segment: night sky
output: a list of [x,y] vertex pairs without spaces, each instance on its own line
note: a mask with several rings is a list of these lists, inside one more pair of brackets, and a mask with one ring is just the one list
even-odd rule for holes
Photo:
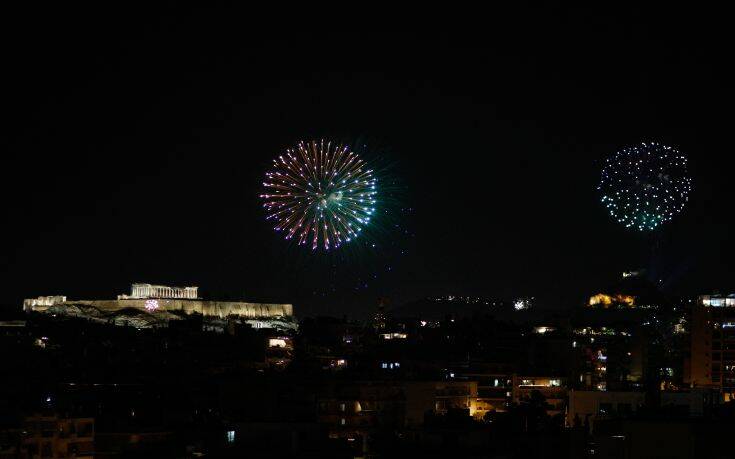
[[[373,310],[381,296],[394,305],[424,296],[453,294],[503,298],[532,295],[550,307],[568,308],[617,279],[622,271],[645,267],[672,293],[693,294],[735,291],[735,220],[733,216],[732,85],[725,29],[692,16],[671,16],[639,11],[610,12],[539,10],[453,15],[382,21],[345,12],[343,18],[261,16],[253,10],[164,8],[134,11],[98,10],[17,11],[4,33],[4,108],[7,115],[2,180],[4,230],[2,306],[20,310],[22,298],[62,293],[74,299],[113,298],[135,282],[199,286],[204,297],[294,303],[298,315],[322,313],[360,317]],[[325,255],[286,242],[267,225],[258,195],[271,159],[300,139],[330,138],[367,147],[394,193],[385,221],[367,245]],[[694,190],[686,210],[653,236],[622,228],[606,214],[596,189],[603,159],[624,146],[649,139],[675,146],[688,155]]]

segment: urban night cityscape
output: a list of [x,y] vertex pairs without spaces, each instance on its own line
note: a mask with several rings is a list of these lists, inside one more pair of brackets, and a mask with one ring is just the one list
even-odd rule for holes
[[735,156],[731,151],[733,86],[728,15],[714,10],[659,8],[573,8],[519,6],[507,9],[382,11],[372,5],[361,12],[258,11],[244,3],[186,5],[182,1],[138,5],[18,5],[5,16],[6,127],[2,189],[5,229],[0,300],[0,458],[514,458],[629,459],[735,458],[728,432],[735,432]]

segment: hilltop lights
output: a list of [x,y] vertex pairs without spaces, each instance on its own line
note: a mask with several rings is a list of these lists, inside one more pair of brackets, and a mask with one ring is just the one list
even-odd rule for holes
[[603,293],[599,293],[599,294],[591,296],[589,300],[589,306],[596,306],[601,305],[604,307],[608,307],[612,305],[623,305],[631,307],[635,305],[635,297],[628,295],[618,294],[612,295],[608,295]]

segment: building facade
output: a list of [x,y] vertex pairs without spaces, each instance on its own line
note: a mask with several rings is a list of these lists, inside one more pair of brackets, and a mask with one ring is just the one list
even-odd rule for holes
[[712,345],[713,326],[711,314],[711,309],[698,300],[692,307],[689,324],[690,340],[690,352],[684,363],[684,382],[692,387],[709,387],[713,385],[712,364]]
[[465,411],[469,417],[475,414],[477,399],[477,381],[378,381],[360,381],[326,385],[318,397],[318,417],[320,423],[329,427],[331,434],[337,437],[348,437],[352,435],[362,435],[379,426],[392,426],[396,428],[410,428],[423,425],[426,414],[446,415],[450,410]]
[[[570,390],[569,395],[569,402],[566,414],[566,422],[568,427],[588,424],[593,431],[595,421],[601,420],[627,418],[633,416],[646,402],[646,396],[645,392],[627,391],[586,391]],[[680,412],[692,417],[700,417],[704,415],[705,409],[711,402],[710,393],[705,389],[680,392],[661,391],[660,396],[660,403],[662,407],[674,408]]]
[[49,307],[54,305],[63,303],[67,301],[67,297],[60,295],[55,295],[53,296],[40,296],[36,298],[25,299],[23,303],[24,310],[28,311],[34,308],[38,308]]
[[685,381],[694,387],[712,386],[720,390],[725,401],[735,399],[735,294],[728,295],[703,295],[699,297],[696,303],[692,308],[691,319],[691,338],[690,353]]
[[23,427],[25,434],[23,441],[23,447],[29,458],[70,458],[85,459],[94,457],[94,440],[95,434],[93,418],[63,418],[56,416],[33,416],[25,419]]
[[143,283],[136,283],[131,286],[131,295],[118,295],[118,299],[198,299],[198,287],[194,286],[180,287],[174,287],[159,285],[155,285]]
[[567,383],[566,378],[550,376],[519,376],[514,374],[512,377],[512,398],[514,403],[518,403],[524,400],[530,399],[534,391],[538,392],[546,398],[546,403],[549,405],[548,414],[552,416],[564,412],[566,407],[567,391]]

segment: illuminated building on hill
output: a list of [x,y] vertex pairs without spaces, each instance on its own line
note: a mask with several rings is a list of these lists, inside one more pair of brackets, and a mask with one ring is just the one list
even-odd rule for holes
[[590,297],[589,302],[589,306],[597,306],[606,308],[621,305],[631,307],[635,307],[635,297],[630,295],[616,294],[611,295],[600,293]]
[[118,295],[118,299],[159,299],[164,298],[173,299],[177,298],[182,299],[198,299],[198,287],[194,286],[182,287],[173,287],[158,285],[136,283],[131,286],[131,295]]
[[621,277],[610,285],[590,296],[586,304],[588,307],[604,309],[660,309],[666,302],[666,296],[662,294],[659,285],[645,276],[645,270],[624,272]]
[[36,298],[30,299],[25,299],[23,304],[24,310],[28,310],[45,307],[52,306],[56,304],[60,304],[66,301],[66,296],[58,295],[54,295],[52,296],[40,296]]
[[68,300],[66,296],[48,296],[24,300],[23,309],[27,312],[37,312],[84,317],[109,321],[112,315],[125,313],[136,310],[148,314],[143,316],[152,319],[172,319],[174,314],[201,314],[202,316],[223,319],[231,316],[249,320],[255,328],[269,327],[268,321],[283,319],[287,321],[293,319],[293,306],[289,304],[257,303],[234,301],[223,301],[203,300],[198,297],[198,287],[174,287],[146,284],[132,284],[131,295],[119,295],[116,299],[104,300]]

